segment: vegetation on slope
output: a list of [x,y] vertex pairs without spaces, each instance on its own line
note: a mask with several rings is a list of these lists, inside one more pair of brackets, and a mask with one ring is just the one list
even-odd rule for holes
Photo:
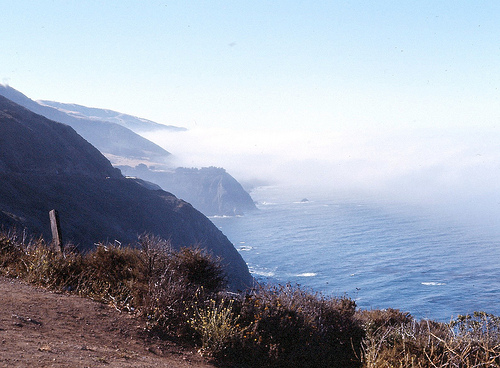
[[220,263],[199,249],[185,248],[175,252],[166,241],[154,237],[144,236],[134,246],[124,247],[108,244],[100,244],[94,249],[83,254],[68,248],[64,253],[57,252],[40,240],[28,240],[12,231],[0,233],[0,274],[23,279],[40,286],[77,294],[107,303],[145,319],[151,332],[161,336],[176,336],[193,342],[199,346],[201,353],[212,358],[220,365],[244,367],[364,367],[368,368],[393,367],[500,367],[500,318],[484,313],[476,313],[471,316],[461,316],[448,324],[431,321],[416,321],[411,315],[394,310],[357,311],[354,301],[347,298],[331,298],[292,286],[261,286],[241,294],[225,292],[225,281]]

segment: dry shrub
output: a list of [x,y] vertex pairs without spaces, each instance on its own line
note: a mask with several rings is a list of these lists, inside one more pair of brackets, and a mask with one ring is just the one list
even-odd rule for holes
[[0,233],[0,273],[6,276],[15,276],[21,272],[20,266],[22,266],[21,259],[24,254],[25,250],[24,242],[19,241],[17,232],[14,230],[9,231]]
[[409,314],[392,309],[356,312],[355,302],[347,298],[330,298],[292,286],[259,287],[243,295],[222,293],[225,282],[220,262],[198,248],[185,248],[175,252],[167,242],[153,236],[142,236],[137,247],[126,247],[104,244],[85,254],[78,253],[74,248],[66,247],[64,253],[54,251],[40,239],[29,239],[13,231],[0,233],[0,274],[22,278],[37,285],[73,292],[111,304],[121,310],[137,311],[148,319],[150,328],[155,331],[198,338],[204,353],[229,364],[245,367],[364,367],[368,368],[405,367],[431,367],[435,368],[456,367],[500,367],[500,317],[482,312],[460,317],[448,324],[431,321],[417,321]]
[[158,332],[165,332],[174,333],[180,336],[191,335],[189,320],[192,314],[192,307],[214,295],[225,287],[225,280],[223,270],[219,261],[215,259],[199,248],[183,248],[179,251],[174,251],[168,242],[152,236],[142,236],[139,241],[140,250],[148,269],[148,290],[144,299],[144,312],[149,321],[150,328]]
[[286,286],[260,287],[240,300],[236,313],[240,316],[237,323],[240,333],[239,339],[233,342],[232,356],[227,357],[250,366],[269,367],[360,367],[360,352],[363,330],[354,317],[355,309],[355,302],[346,298],[328,298],[316,293],[310,293],[298,287],[287,285]]
[[31,245],[27,248],[22,260],[26,268],[25,274],[21,276],[29,282],[37,285],[51,288],[64,290],[71,289],[71,285],[75,283],[79,275],[82,271],[83,267],[81,256],[77,253],[69,252],[65,254],[58,252],[51,248],[46,246],[44,242],[38,242]]
[[139,251],[133,248],[107,244],[99,244],[96,249],[83,255],[82,260],[83,266],[77,281],[78,282],[70,287],[80,294],[113,305],[117,308],[131,311],[141,307],[144,295],[147,291],[147,279],[146,266]]
[[201,287],[206,291],[211,292],[216,292],[225,288],[227,283],[220,260],[211,256],[204,250],[199,247],[192,248],[181,248],[171,259],[171,267],[173,267],[178,275],[186,279],[187,284],[196,287],[196,288]]
[[500,367],[500,318],[483,312],[476,312],[472,315],[460,316],[455,320],[448,324],[424,320],[417,322],[408,314],[394,310],[378,311],[360,312],[360,318],[365,326],[366,334],[364,341],[364,367],[368,368],[391,367],[432,367],[436,368],[453,367],[469,368],[476,367]]
[[113,305],[119,310],[137,311],[148,318],[150,327],[169,332],[189,333],[189,325],[186,310],[193,305],[195,300],[205,300],[224,287],[225,281],[220,263],[198,248],[186,248],[175,252],[167,241],[151,236],[142,236],[139,240],[138,246],[132,247],[104,244],[100,244],[94,249],[84,254],[77,253],[76,248],[66,247],[64,253],[58,252],[45,244],[43,240],[20,242],[15,232],[0,233],[0,272],[5,275],[22,278],[34,284],[59,290],[72,292]]
[[79,260],[76,253],[68,252],[64,254],[56,252],[50,247],[46,246],[45,242],[41,238],[37,239],[27,239],[24,234],[20,235],[14,231],[0,233],[0,272],[6,276],[15,277],[19,277],[37,285],[54,288],[62,288],[71,281],[73,277],[79,273]]
[[471,315],[460,316],[450,323],[450,333],[447,339],[439,339],[445,348],[446,359],[449,366],[472,367],[500,367],[500,317],[483,312],[475,312]]
[[382,310],[362,310],[357,312],[357,317],[363,325],[363,327],[368,334],[373,334],[379,332],[383,332],[390,328],[407,324],[413,321],[413,318],[410,313],[400,311],[396,309],[389,308]]
[[219,300],[213,299],[206,301],[204,305],[194,304],[192,316],[189,321],[190,325],[200,337],[201,343],[201,347],[200,352],[206,356],[223,356],[230,347],[233,341],[238,338],[239,332],[239,327],[236,322],[239,318],[233,310],[234,299],[225,299],[223,298]]
[[362,312],[360,318],[363,322],[366,334],[363,344],[363,360],[365,368],[398,367],[433,367],[443,363],[443,347],[433,336],[444,336],[448,333],[446,325],[430,321],[423,321],[417,322],[411,315],[393,309]]

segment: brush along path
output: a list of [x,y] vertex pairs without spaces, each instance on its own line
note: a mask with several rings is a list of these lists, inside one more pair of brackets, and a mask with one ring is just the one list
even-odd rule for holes
[[212,367],[191,349],[185,348],[172,342],[165,341],[150,337],[144,330],[144,323],[125,313],[121,313],[112,307],[73,295],[60,294],[37,288],[17,280],[0,277],[0,367],[138,367],[207,368]]

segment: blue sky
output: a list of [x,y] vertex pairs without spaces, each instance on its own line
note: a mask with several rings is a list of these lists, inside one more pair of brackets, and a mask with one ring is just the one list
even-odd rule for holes
[[0,81],[8,84],[35,99],[47,99],[113,109],[164,123],[189,127],[222,127],[239,129],[273,127],[280,130],[309,128],[325,131],[355,127],[373,127],[386,129],[402,126],[429,127],[481,127],[496,128],[500,114],[500,3],[496,1],[128,1],[19,1],[3,1],[0,31],[3,51],[0,60]]

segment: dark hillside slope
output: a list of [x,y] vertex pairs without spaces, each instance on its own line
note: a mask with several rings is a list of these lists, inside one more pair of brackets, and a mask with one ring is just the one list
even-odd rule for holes
[[73,128],[83,137],[103,153],[130,158],[140,159],[146,157],[149,159],[163,161],[171,154],[159,146],[121,125],[111,122],[100,120],[82,118],[69,115],[64,112],[52,107],[42,105],[30,99],[20,92],[11,87],[0,84],[0,95],[28,109],[49,119],[69,125]]
[[123,243],[134,243],[140,234],[149,233],[171,240],[173,247],[200,245],[223,259],[233,289],[251,284],[251,277],[244,261],[229,240],[204,216],[189,204],[162,190],[150,190],[133,180],[125,179],[100,152],[81,137],[71,127],[48,120],[0,96],[0,225],[9,226],[16,224],[18,228],[26,228],[34,234],[41,234],[50,240],[48,211],[54,208],[59,211],[64,239],[84,248],[92,247],[96,242],[117,240]]
[[[189,202],[197,209],[206,215],[237,215],[257,209],[250,196],[235,179],[222,169],[183,169],[173,170],[170,160],[171,154],[152,142],[137,134],[151,130],[177,132],[187,129],[163,125],[151,121],[110,110],[85,107],[85,106],[48,101],[35,102],[20,92],[11,87],[0,84],[0,95],[36,113],[55,121],[69,125],[111,160],[115,165],[119,165],[125,175],[137,176],[155,183],[164,189]],[[145,164],[154,166],[158,170],[148,170]],[[143,165],[147,170],[142,170]]]

